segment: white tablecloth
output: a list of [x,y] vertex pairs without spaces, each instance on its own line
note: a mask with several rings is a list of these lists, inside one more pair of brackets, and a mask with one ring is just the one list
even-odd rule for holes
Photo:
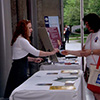
[[[62,57],[57,59],[59,60],[59,63],[55,63],[50,65],[42,65],[40,66],[40,70],[57,70],[70,69],[81,69],[82,71],[81,57],[75,58],[66,59]],[[65,66],[66,63],[70,63],[66,65]],[[72,63],[72,64],[71,65],[71,63]],[[76,64],[73,64],[74,63]]]
[[[76,89],[74,90],[52,90],[48,89],[51,87],[49,86],[39,86],[36,84],[43,83],[53,83],[52,86],[64,86],[65,83],[63,82],[55,81],[53,81],[59,77],[63,77],[67,76],[67,77],[69,76],[70,78],[71,75],[61,73],[61,70],[50,71],[51,70],[47,71],[40,71],[36,73],[27,80],[13,91],[9,99],[12,100],[86,100],[85,95],[84,85],[83,74],[81,70],[79,71],[80,73],[78,75],[78,80],[77,78],[74,85]],[[47,76],[47,73],[53,73],[51,72],[59,73],[54,75],[50,74],[52,75],[48,74]]]
[[70,69],[81,69],[81,66],[79,65],[70,65],[58,64],[57,65],[53,64],[51,65],[42,65],[40,66],[40,70],[57,70]]

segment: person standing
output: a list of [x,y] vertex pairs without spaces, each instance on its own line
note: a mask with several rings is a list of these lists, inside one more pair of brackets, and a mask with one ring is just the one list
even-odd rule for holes
[[[86,57],[86,67],[84,76],[87,83],[88,80],[90,67],[90,64],[94,64],[97,65],[98,59],[100,55],[100,18],[97,14],[93,13],[89,13],[91,14],[86,14],[88,15],[84,16],[83,20],[85,24],[87,29],[89,30],[90,34],[89,34],[85,44],[83,48],[83,50],[73,51],[75,50],[66,50],[62,51],[62,54],[65,55],[71,54],[73,55]],[[100,94],[96,93],[93,93],[96,100],[100,100]]]
[[69,39],[70,31],[70,27],[66,25],[65,24],[64,33],[63,33],[65,37],[65,43],[67,40],[67,43],[69,43]]
[[21,84],[28,78],[27,76],[28,60],[27,56],[29,53],[35,56],[39,56],[43,57],[52,55],[56,54],[59,50],[56,48],[52,51],[51,52],[47,52],[39,50],[38,50],[30,44],[30,40],[29,37],[31,36],[31,32],[33,31],[32,27],[31,22],[30,20],[22,20],[18,22],[16,29],[13,35],[11,43],[12,49],[12,58],[13,60],[12,65],[8,79],[5,91],[4,98],[9,98],[10,95],[13,90]]

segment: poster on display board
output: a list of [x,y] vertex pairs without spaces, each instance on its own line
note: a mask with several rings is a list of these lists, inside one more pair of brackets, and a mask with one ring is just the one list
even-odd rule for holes
[[47,28],[46,29],[46,30],[51,40],[51,42],[54,48],[59,48],[59,41],[60,43],[61,44],[62,44],[60,35],[59,34],[58,28],[56,27],[49,27]]
[[[50,51],[54,50],[54,48],[49,35],[48,34],[45,27],[40,27],[39,29],[38,27],[39,36],[46,50],[46,51]],[[54,62],[58,62],[57,55],[55,54],[56,55],[49,56],[50,60]]]
[[59,32],[60,37],[61,37],[59,24],[59,20],[58,16],[44,16],[45,26],[46,27],[57,27]]

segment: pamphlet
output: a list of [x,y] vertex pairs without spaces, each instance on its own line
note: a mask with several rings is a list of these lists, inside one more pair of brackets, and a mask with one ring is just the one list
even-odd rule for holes
[[72,90],[76,89],[75,86],[50,86],[50,90]]
[[62,73],[69,74],[67,73],[72,74],[78,74],[79,72],[79,70],[62,70],[61,73]]
[[47,73],[47,75],[57,75],[59,73],[55,72],[49,72],[51,73]]
[[73,86],[75,82],[76,81],[66,81],[65,84],[65,86]]
[[36,85],[40,86],[51,86],[53,84],[51,83],[40,83]]
[[65,82],[68,81],[74,81],[79,78],[77,77],[79,76],[71,76],[67,77],[59,77],[53,81]]

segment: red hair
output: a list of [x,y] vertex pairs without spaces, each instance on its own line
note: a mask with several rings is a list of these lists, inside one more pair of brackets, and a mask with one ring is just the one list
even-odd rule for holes
[[27,24],[32,22],[29,20],[22,20],[20,21],[19,21],[16,27],[16,29],[14,33],[12,38],[11,45],[12,46],[18,37],[20,35],[26,39],[30,42],[29,36],[28,35],[28,31]]

